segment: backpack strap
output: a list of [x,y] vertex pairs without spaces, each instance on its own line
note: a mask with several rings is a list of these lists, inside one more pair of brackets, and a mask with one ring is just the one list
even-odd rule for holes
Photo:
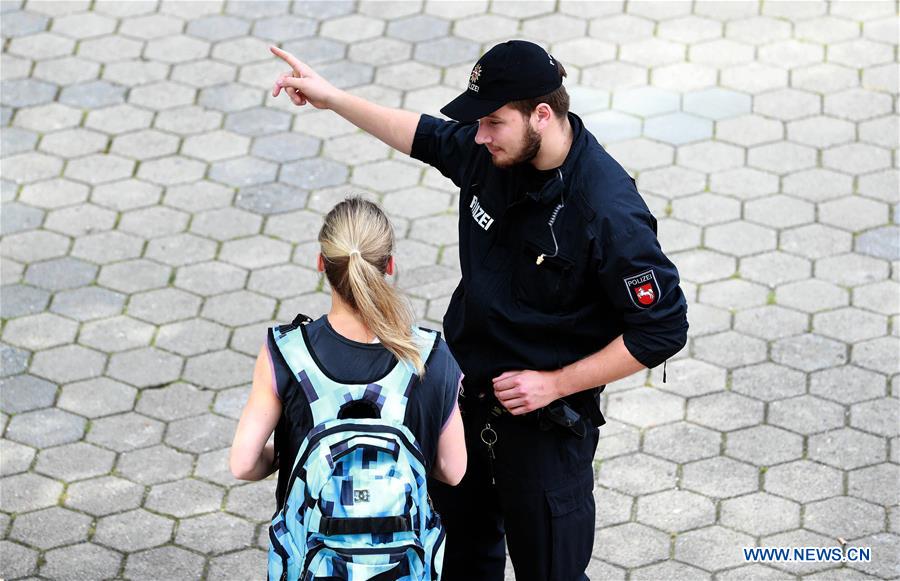
[[[299,316],[289,325],[284,325],[273,328],[273,335],[276,345],[307,398],[312,413],[314,426],[338,418],[343,407],[352,402],[363,402],[371,406],[377,416],[383,419],[400,423],[404,420],[410,393],[418,378],[411,366],[404,362],[397,362],[387,375],[369,384],[343,384],[331,377],[323,370],[310,346],[306,328],[307,320],[298,322]],[[418,345],[422,361],[426,362],[439,343],[440,336],[439,332],[412,327],[412,335]]]

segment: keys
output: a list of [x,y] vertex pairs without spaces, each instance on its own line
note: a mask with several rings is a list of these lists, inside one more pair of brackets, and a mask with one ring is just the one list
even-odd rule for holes
[[497,442],[498,436],[495,430],[492,428],[490,423],[487,423],[481,431],[480,436],[483,442],[487,445],[489,454],[492,460],[496,458],[493,448],[494,444]]

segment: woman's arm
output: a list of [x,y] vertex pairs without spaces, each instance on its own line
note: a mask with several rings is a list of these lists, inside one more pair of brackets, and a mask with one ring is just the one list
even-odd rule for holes
[[255,364],[252,387],[249,399],[244,409],[237,427],[230,453],[230,469],[235,478],[243,480],[261,480],[276,470],[274,446],[267,443],[281,415],[281,403],[273,389],[273,378],[268,348],[264,345],[261,349]]
[[465,443],[463,424],[458,405],[455,405],[448,423],[440,435],[435,463],[431,474],[435,479],[453,486],[459,484],[465,474],[467,463],[467,455]]

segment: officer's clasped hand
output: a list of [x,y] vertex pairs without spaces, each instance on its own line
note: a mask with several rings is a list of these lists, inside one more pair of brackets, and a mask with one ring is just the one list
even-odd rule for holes
[[493,379],[494,394],[500,403],[513,415],[520,415],[534,411],[543,407],[562,396],[559,390],[558,379],[559,371],[552,371],[516,370],[518,371],[508,371]]

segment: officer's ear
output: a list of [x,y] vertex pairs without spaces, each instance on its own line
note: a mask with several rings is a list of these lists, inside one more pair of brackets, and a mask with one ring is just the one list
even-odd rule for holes
[[554,118],[554,113],[551,107],[546,103],[539,103],[534,110],[532,116],[535,121],[536,129],[539,132],[544,130]]
[[317,253],[317,271],[323,274],[325,270],[325,266],[324,259],[321,253]]
[[390,256],[387,263],[385,271],[386,275],[393,275],[395,270],[395,263],[394,256]]

